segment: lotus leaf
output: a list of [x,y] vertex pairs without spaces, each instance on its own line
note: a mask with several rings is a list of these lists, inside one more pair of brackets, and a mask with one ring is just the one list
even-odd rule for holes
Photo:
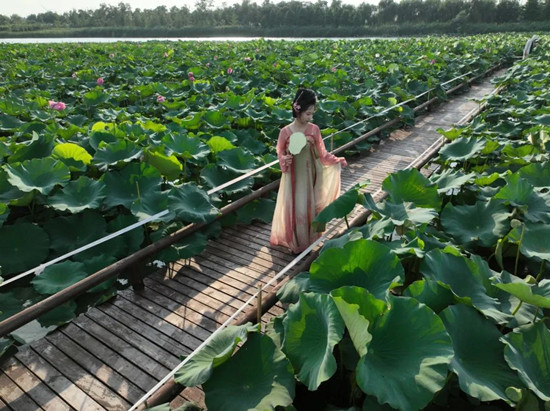
[[120,162],[130,162],[133,160],[137,159],[142,155],[142,151],[137,145],[130,141],[122,139],[112,143],[107,143],[101,142],[93,158],[95,164],[102,165],[114,165]]
[[442,172],[437,174],[433,174],[430,178],[430,181],[437,185],[437,190],[439,194],[448,192],[450,190],[459,188],[465,184],[471,181],[475,174],[471,173],[465,174],[460,171],[454,171],[451,169],[447,169]]
[[520,177],[519,173],[515,173],[510,175],[506,176],[506,185],[500,189],[494,197],[495,198],[504,200],[507,204],[511,204],[513,206],[518,207],[526,205],[534,191],[534,187],[528,182]]
[[388,218],[395,226],[404,226],[408,227],[411,225],[420,225],[429,223],[435,218],[437,218],[438,214],[436,210],[432,208],[416,207],[414,203],[408,202],[394,203],[390,201],[386,201],[379,204],[378,207],[380,214]]
[[11,346],[12,347],[14,343],[14,342],[12,339],[8,339],[0,338],[0,358],[5,354],[7,353]]
[[8,182],[23,192],[28,192],[36,190],[45,195],[50,193],[56,185],[62,185],[66,183],[70,180],[70,171],[68,167],[61,162],[49,157],[45,158],[39,158],[28,160],[15,164],[6,166],[5,169],[8,175]]
[[145,161],[157,169],[162,175],[168,177],[166,178],[170,180],[174,180],[178,178],[183,169],[183,167],[175,155],[166,155],[160,152],[150,150],[146,150],[144,155]]
[[96,181],[86,176],[81,176],[76,180],[70,181],[64,188],[49,196],[46,201],[49,205],[58,210],[63,211],[67,210],[74,214],[78,213],[86,209],[97,209],[101,208],[102,203],[105,197],[106,189],[104,182],[100,180]]
[[0,294],[0,321],[2,321],[21,311],[23,307],[24,302],[14,296],[12,291],[7,293]]
[[[550,261],[550,247],[548,247],[548,239],[550,235],[550,226],[538,224],[526,224],[525,226],[514,228],[508,235],[509,240],[518,243],[521,241],[520,250],[523,255],[529,258],[536,258],[547,261]],[[525,227],[525,231],[521,240],[523,227]]]
[[182,118],[181,123],[186,129],[191,130],[196,130],[200,128],[202,115],[200,112],[198,112],[189,115],[183,119]]
[[347,243],[342,249],[336,248],[330,248],[324,251],[312,264],[310,268],[310,277],[312,290],[326,293],[343,286],[356,286],[363,287],[378,299],[385,299],[391,285],[402,280],[404,275],[404,271],[397,256],[385,245],[371,240],[358,240]]
[[0,113],[0,130],[5,131],[13,130],[18,128],[25,124],[16,117],[6,114]]
[[13,153],[9,157],[9,162],[12,164],[35,158],[42,158],[50,155],[54,146],[54,135],[43,133],[42,135],[38,135],[36,131],[32,131],[32,139],[26,142],[17,144],[12,146]]
[[207,194],[192,183],[185,184],[172,188],[169,195],[169,209],[175,213],[177,218],[187,223],[192,222],[207,222],[211,221],[219,214],[219,210],[212,205]]
[[484,149],[486,142],[484,139],[459,137],[441,148],[439,152],[440,157],[447,161],[467,161],[469,160]]
[[160,191],[160,185],[162,180],[159,172],[153,167],[145,163],[132,163],[127,165],[121,170],[117,172],[108,172],[103,175],[103,180],[107,188],[107,196],[105,200],[106,207],[113,207],[121,205],[129,209],[134,201],[138,199],[142,199]]
[[[226,168],[215,164],[208,164],[201,170],[201,179],[205,181],[210,187],[215,188],[238,177],[238,174],[230,171]],[[230,195],[239,194],[249,192],[254,182],[253,178],[250,177],[226,187],[221,191]]]
[[269,199],[263,198],[258,199],[248,203],[241,208],[237,209],[237,221],[242,224],[249,224],[253,221],[257,220],[269,223],[271,222],[273,217],[275,206],[275,201]]
[[44,327],[57,326],[64,324],[70,321],[77,316],[76,315],[75,312],[77,308],[77,304],[73,301],[69,301],[65,303],[56,307],[44,314],[38,318],[38,322]]
[[542,163],[532,163],[523,167],[518,170],[518,174],[524,179],[525,179],[532,185],[538,189],[550,188],[550,162],[544,162]]
[[52,331],[57,327],[53,326],[44,327],[40,324],[38,320],[34,320],[27,323],[11,333],[10,336],[14,339],[21,344],[28,344],[32,342],[42,338]]
[[427,279],[415,281],[404,290],[404,296],[411,297],[431,308],[434,312],[438,313],[449,306],[455,304],[456,299],[452,292],[447,288],[434,281]]
[[217,154],[225,150],[231,150],[236,148],[229,140],[223,137],[219,136],[212,136],[207,142],[208,145],[213,153]]
[[166,146],[169,149],[176,155],[181,157],[184,159],[190,159],[201,160],[207,157],[210,153],[210,148],[197,137],[190,137],[184,134],[176,135],[169,134],[163,137],[162,141]]
[[10,211],[7,204],[3,203],[0,203],[0,228],[7,219],[9,215]]
[[[116,247],[112,247],[114,250],[109,254],[119,257],[123,257],[128,255],[131,253],[140,249],[145,237],[143,227],[138,227],[117,237],[116,238],[121,242],[122,246]],[[108,222],[108,232],[111,233],[124,229],[137,222],[137,220],[134,216],[119,214],[116,218]],[[120,249],[121,253],[116,255],[114,251]]]
[[239,343],[244,342],[249,338],[249,333],[254,333],[258,331],[257,326],[249,324],[238,326],[230,325],[218,333],[210,340],[188,361],[186,365],[178,370],[174,377],[174,381],[187,387],[191,387],[203,384],[210,379],[214,369],[230,359],[235,349]]
[[504,349],[504,354],[506,361],[511,368],[517,371],[522,382],[535,392],[538,397],[544,401],[550,401],[550,356],[550,330],[545,326],[544,322],[540,321],[539,322],[521,327],[502,337],[501,340],[506,346]]
[[63,143],[61,144],[57,144],[53,149],[52,153],[52,157],[61,161],[66,165],[73,171],[85,171],[87,167],[91,163],[92,157],[84,148],[76,144],[72,143]]
[[43,262],[49,253],[50,240],[44,229],[36,225],[29,223],[20,223],[13,226],[4,226],[0,227],[0,264],[3,274],[10,274],[32,268]]
[[444,130],[443,128],[438,128],[436,131],[448,139],[452,141],[458,138],[462,135],[463,131],[463,129],[459,128],[452,128],[448,130]]
[[494,278],[494,286],[515,296],[520,300],[538,307],[546,308],[550,308],[550,280],[544,279],[537,284],[528,284],[525,280],[504,271],[500,276]]
[[89,141],[91,147],[96,151],[99,149],[100,145],[103,147],[107,145],[113,144],[118,142],[118,137],[113,134],[101,131],[96,131],[91,134]]
[[452,343],[441,320],[431,309],[411,298],[401,298],[390,297],[390,307],[369,329],[373,340],[367,345],[367,352],[359,361],[356,371],[356,381],[362,391],[377,398],[380,404],[388,404],[392,407],[401,410],[415,410],[424,408],[445,384],[449,365],[453,355]]
[[218,153],[218,163],[219,165],[239,174],[248,172],[254,169],[255,165],[255,160],[253,155],[247,150],[238,147],[233,149],[229,150],[222,151]]
[[105,102],[108,100],[109,96],[105,93],[100,90],[93,90],[84,94],[82,98],[83,98],[83,102],[87,105],[92,106],[96,106]]
[[[83,261],[84,266],[84,270],[89,276],[116,262],[118,260],[114,256],[106,254],[100,254],[92,257]],[[103,292],[110,289],[116,282],[118,278],[114,277],[86,290],[87,293],[92,293]]]
[[221,111],[217,111],[210,110],[206,111],[202,114],[202,119],[210,126],[214,128],[222,128],[228,125],[229,123],[227,119],[224,116]]
[[386,310],[386,303],[375,298],[367,291],[360,287],[344,287],[334,290],[330,293],[343,319],[357,353],[362,357],[367,353],[369,343],[372,339],[372,335],[368,332],[369,325],[374,323]]
[[324,231],[326,223],[330,222],[333,218],[342,218],[347,216],[354,208],[356,204],[364,204],[365,200],[364,195],[359,193],[359,190],[365,186],[357,184],[340,196],[330,204],[323,209],[314,219],[312,223],[314,230],[320,232]]
[[283,350],[295,369],[296,377],[307,386],[310,391],[316,390],[321,383],[331,378],[336,371],[337,365],[333,350],[343,336],[345,325],[332,298],[325,294],[304,293],[300,295],[299,302],[291,306],[283,322],[285,333],[285,338],[283,344]]
[[216,368],[212,376],[203,386],[205,393],[206,405],[208,409],[224,411],[232,411],[236,409],[262,411],[292,405],[295,389],[295,383],[292,366],[287,358],[268,336],[253,332],[237,353],[226,362]]
[[299,301],[299,295],[303,292],[309,291],[310,284],[309,279],[309,273],[305,272],[302,272],[293,277],[282,287],[277,291],[277,296],[278,300],[284,303],[295,303]]
[[389,200],[396,204],[403,202],[411,202],[417,207],[433,208],[438,212],[441,207],[441,200],[439,197],[436,186],[432,183],[415,168],[403,170],[390,174],[383,182],[382,187],[389,195]]
[[507,387],[523,387],[517,375],[507,365],[504,359],[504,347],[499,340],[502,336],[495,324],[481,316],[478,312],[471,308],[463,305],[457,304],[447,308],[439,314],[452,340],[455,355],[449,367],[457,374],[461,389],[469,395],[482,401],[491,401],[500,399],[512,403],[505,393]]
[[84,264],[79,262],[66,261],[55,264],[46,267],[43,272],[36,276],[31,282],[38,293],[51,295],[59,292],[85,278],[87,274],[84,270]]

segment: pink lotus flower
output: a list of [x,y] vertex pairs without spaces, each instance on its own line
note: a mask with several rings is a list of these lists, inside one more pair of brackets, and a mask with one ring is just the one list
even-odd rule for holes
[[278,67],[278,63],[276,62],[274,62],[273,65],[273,67],[276,67],[274,68]]
[[435,59],[433,59],[430,61],[430,65],[434,65],[435,63]]
[[110,58],[114,58],[115,54],[114,53],[110,53],[109,56]]
[[208,61],[206,64],[206,67],[210,67],[210,63]]
[[96,81],[97,85],[103,85],[104,83],[104,79],[101,77],[99,77]]
[[233,73],[233,69],[232,68],[228,68],[227,70],[227,74],[231,75]]
[[331,70],[333,71],[331,72],[336,72],[337,71],[337,67],[335,66],[333,66]]
[[164,58],[167,58],[169,56],[167,52],[164,52],[163,55]]
[[188,72],[188,76],[189,78],[194,76],[194,73],[192,72]]
[[165,102],[165,97],[161,95],[158,95],[157,97],[157,101],[158,103],[162,103]]
[[72,78],[77,78],[77,74],[75,71],[72,75]]
[[189,81],[192,82],[196,81],[195,80],[195,77],[191,76],[190,78],[189,76]]
[[66,104],[62,102],[58,102],[51,100],[48,103],[50,109],[56,110],[59,111],[63,110],[66,108]]
[[251,61],[251,58],[247,56],[247,57],[244,58],[244,61],[249,62]]

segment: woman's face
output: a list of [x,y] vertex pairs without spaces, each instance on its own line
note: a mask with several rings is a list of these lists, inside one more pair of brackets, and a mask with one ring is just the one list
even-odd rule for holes
[[311,122],[313,118],[313,116],[315,112],[315,105],[310,105],[306,110],[301,112],[298,117],[301,122],[306,123]]

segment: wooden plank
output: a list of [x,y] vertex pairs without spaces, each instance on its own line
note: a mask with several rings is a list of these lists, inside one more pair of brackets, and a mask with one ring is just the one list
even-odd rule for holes
[[17,385],[3,372],[0,372],[0,400],[8,405],[9,409],[16,411],[19,410],[23,410],[27,411],[42,410],[42,408],[35,402]]
[[[130,404],[100,381],[83,369],[76,363],[53,345],[46,340],[40,340],[32,344],[33,349],[38,352],[45,359],[63,374],[68,379],[104,408],[110,410],[126,410]],[[58,410],[59,409],[56,405],[53,409]],[[49,409],[48,406],[43,408]]]
[[69,406],[77,409],[96,410],[103,410],[103,407],[63,375],[59,371],[32,349],[24,349],[15,354],[16,358],[30,370],[48,386],[52,390],[64,400]]
[[123,398],[130,403],[136,401],[146,392],[137,386],[130,379],[126,379],[103,360],[96,357],[61,332],[54,332],[46,337],[46,341],[53,345],[66,356],[107,386]]

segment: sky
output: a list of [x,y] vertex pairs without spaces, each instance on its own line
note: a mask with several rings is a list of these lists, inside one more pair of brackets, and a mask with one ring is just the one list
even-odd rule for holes
[[[55,12],[59,14],[75,9],[81,9],[90,10],[97,9],[102,4],[112,5],[115,6],[121,2],[130,5],[132,9],[152,9],[164,5],[169,9],[174,6],[179,7],[185,5],[193,10],[196,0],[94,0],[0,0],[0,14],[7,16],[14,14],[25,17],[31,14],[37,14],[49,11]],[[214,0],[214,7],[222,7],[224,4],[228,6],[237,3],[241,3],[241,0]],[[364,2],[374,4],[378,3],[378,0],[342,0],[342,4],[350,4],[356,6]],[[251,0],[261,5],[262,0]],[[315,2],[315,0],[304,0],[302,1]],[[270,0],[275,3],[282,0]],[[329,5],[332,0],[328,0]]]

